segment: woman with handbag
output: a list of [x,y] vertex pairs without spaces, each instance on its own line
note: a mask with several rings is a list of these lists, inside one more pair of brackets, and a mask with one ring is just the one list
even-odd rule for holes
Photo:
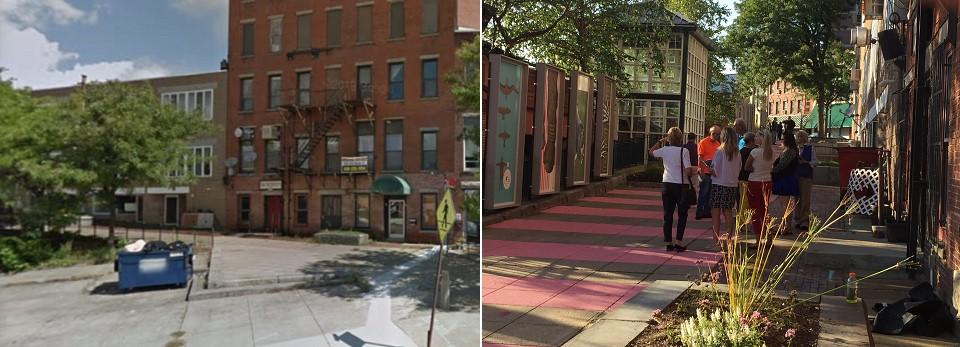
[[765,236],[764,227],[767,210],[767,205],[771,191],[771,170],[773,166],[774,156],[772,145],[774,141],[773,136],[769,130],[762,130],[758,133],[757,140],[758,147],[753,149],[750,153],[750,157],[746,161],[746,170],[750,173],[748,178],[747,191],[747,199],[750,207],[753,211],[751,221],[751,225],[756,238],[756,246],[759,247],[761,238]]
[[[656,143],[649,151],[652,156],[662,159],[664,165],[662,199],[664,212],[663,219],[663,231],[666,244],[666,250],[681,252],[687,249],[681,244],[686,225],[688,210],[691,204],[696,202],[696,196],[690,183],[690,176],[695,173],[695,167],[691,167],[690,154],[688,150],[682,146],[683,134],[679,128],[673,127],[668,130],[667,136]],[[678,218],[675,239],[672,235],[674,210]]]
[[776,211],[772,215],[783,218],[784,228],[781,234],[788,235],[792,234],[793,226],[792,221],[795,215],[792,210],[796,204],[797,198],[800,194],[797,173],[800,156],[798,145],[795,137],[792,132],[783,133],[783,141],[784,149],[775,163],[771,172],[773,184],[772,189],[773,197],[769,203],[774,207],[770,209]]
[[712,183],[710,202],[712,210],[713,233],[714,243],[718,242],[720,238],[721,214],[726,224],[726,234],[731,236],[734,231],[733,209],[738,199],[738,180],[741,167],[740,154],[738,148],[739,138],[731,127],[725,127],[721,133],[721,145],[714,155],[713,162],[713,170],[711,171]]

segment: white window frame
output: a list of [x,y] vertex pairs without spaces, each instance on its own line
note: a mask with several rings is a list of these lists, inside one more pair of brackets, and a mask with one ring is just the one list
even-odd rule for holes
[[[196,109],[196,95],[202,95],[204,104],[200,109],[202,118],[208,121],[213,119],[214,113],[214,91],[211,87],[206,89],[201,89],[185,91],[171,92],[161,93],[161,102],[174,105],[179,110],[186,112],[190,111],[189,101],[194,99],[194,109]],[[186,100],[187,102],[180,103],[181,100]],[[177,102],[171,102],[175,98]]]

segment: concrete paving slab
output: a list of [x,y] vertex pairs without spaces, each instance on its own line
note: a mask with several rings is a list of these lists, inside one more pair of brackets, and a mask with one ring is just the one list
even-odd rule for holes
[[679,295],[690,287],[691,283],[682,281],[671,281],[659,280],[647,286],[643,290],[640,295],[634,296],[612,311],[608,312],[602,318],[606,320],[617,320],[637,322],[645,322],[649,320],[653,311],[664,308],[676,299]]
[[507,322],[515,320],[529,311],[534,307],[527,306],[507,305],[484,303],[482,311],[482,318],[484,321]]
[[485,342],[515,345],[538,346],[559,346],[580,331],[581,327],[559,325],[525,324],[515,323],[509,325],[490,335],[483,341]]
[[601,320],[587,328],[583,333],[579,334],[567,342],[562,345],[565,347],[596,347],[619,346],[625,346],[646,328],[648,324],[614,320],[601,319]]
[[599,316],[602,311],[570,309],[540,306],[533,309],[515,320],[516,323],[537,324],[554,324],[570,326],[585,326]]

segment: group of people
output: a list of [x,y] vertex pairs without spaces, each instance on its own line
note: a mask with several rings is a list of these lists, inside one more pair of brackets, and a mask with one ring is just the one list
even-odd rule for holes
[[793,133],[796,126],[796,122],[789,118],[780,123],[776,120],[772,120],[768,125],[768,129],[773,135],[775,140],[779,141],[783,139],[783,135],[787,133]]
[[[684,144],[682,131],[676,127],[670,128],[666,136],[650,148],[650,154],[662,160],[664,166],[662,199],[663,203],[663,232],[667,251],[685,251],[682,242],[690,205],[697,204],[695,219],[711,218],[714,243],[720,242],[722,235],[734,233],[736,218],[733,212],[738,209],[751,209],[753,213],[749,226],[756,237],[756,246],[759,247],[767,219],[792,208],[794,212],[786,216],[784,234],[792,234],[794,228],[804,232],[808,229],[813,170],[816,165],[816,154],[805,131],[794,132],[793,127],[786,127],[780,142],[772,131],[765,129],[749,133],[744,121],[737,118],[732,127],[716,125],[710,128],[707,136],[698,142],[696,133],[688,133]],[[677,216],[676,234],[672,232],[675,212]]]

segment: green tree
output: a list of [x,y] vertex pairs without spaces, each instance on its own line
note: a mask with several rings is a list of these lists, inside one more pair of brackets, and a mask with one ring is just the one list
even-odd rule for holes
[[[632,0],[558,0],[554,1],[534,0],[483,0],[484,38],[507,53],[552,63],[562,68],[607,75],[622,81],[628,79],[623,67],[624,62],[636,61],[660,71],[664,60],[657,47],[667,41],[671,16],[663,5],[663,0],[637,2]],[[634,57],[623,50],[623,46],[636,47],[642,54]]]
[[[449,73],[446,78],[451,85],[451,92],[454,96],[458,110],[467,113],[480,113],[481,106],[480,75],[479,67],[480,67],[481,38],[478,34],[473,40],[464,42],[458,49],[456,53],[458,60],[458,69]],[[463,208],[468,221],[480,221],[480,210],[479,195],[467,194],[464,198]],[[479,149],[481,140],[480,127],[465,127],[459,136],[460,141],[472,141]]]
[[[192,160],[185,147],[189,139],[214,131],[215,127],[202,119],[199,111],[183,112],[168,104],[161,103],[149,85],[113,82],[91,84],[78,90],[62,108],[76,117],[76,130],[69,135],[70,146],[63,150],[65,157],[72,161],[72,165],[91,174],[93,178],[88,186],[99,202],[111,207],[110,240],[114,237],[114,221],[116,217],[116,194],[117,189],[149,185],[170,185],[187,182],[192,179],[188,170],[182,170],[185,160]],[[172,177],[170,173],[178,169],[188,172],[186,176]]]
[[93,177],[89,172],[77,167],[62,153],[69,145],[70,134],[76,131],[74,114],[63,114],[55,104],[32,98],[28,89],[14,89],[11,82],[0,79],[0,125],[0,169],[0,202],[11,205],[17,202],[16,219],[27,232],[37,232],[49,229],[60,230],[72,221],[82,203],[82,195],[70,191],[71,188],[81,187],[90,183]]
[[849,71],[854,61],[854,53],[842,47],[834,35],[842,18],[854,3],[850,0],[744,0],[737,5],[740,14],[731,26],[726,42],[734,54],[733,59],[738,73],[743,77],[739,84],[750,91],[762,90],[778,78],[783,78],[806,94],[816,98],[818,106],[818,132],[823,136],[830,136],[826,131],[826,117],[831,104],[850,95]]

